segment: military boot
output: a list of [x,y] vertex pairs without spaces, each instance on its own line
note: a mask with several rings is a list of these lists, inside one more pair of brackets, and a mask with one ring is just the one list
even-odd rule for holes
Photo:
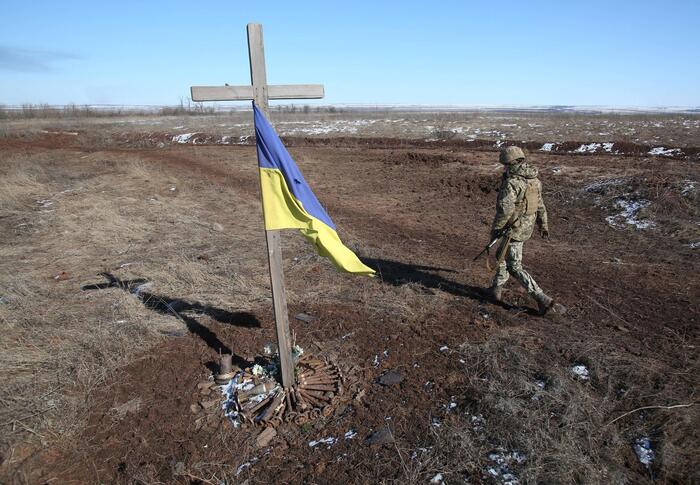
[[489,295],[493,301],[501,303],[503,301],[502,298],[503,286],[501,285],[494,285],[489,288]]
[[534,298],[538,304],[538,308],[540,315],[544,315],[553,307],[554,303],[553,299],[548,296],[543,292],[533,295]]

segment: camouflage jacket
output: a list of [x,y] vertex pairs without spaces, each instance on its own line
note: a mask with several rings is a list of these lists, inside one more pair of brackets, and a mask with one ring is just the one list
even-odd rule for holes
[[547,211],[542,198],[542,186],[540,181],[537,177],[538,173],[537,169],[531,166],[526,161],[518,164],[508,166],[503,175],[497,201],[496,214],[492,227],[493,231],[499,230],[507,224],[511,217],[516,217],[517,221],[510,231],[511,238],[516,241],[526,241],[531,237],[535,224],[539,224],[544,229],[548,229]]

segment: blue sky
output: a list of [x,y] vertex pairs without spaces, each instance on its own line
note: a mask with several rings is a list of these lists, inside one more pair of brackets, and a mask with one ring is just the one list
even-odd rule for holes
[[243,1],[88,1],[70,0],[54,1],[0,0],[0,103],[101,104],[153,105],[176,104],[189,94],[189,85],[249,84],[245,24],[253,21],[263,23],[269,83],[324,83],[326,91],[325,103],[504,105],[700,106],[700,1],[432,1]]

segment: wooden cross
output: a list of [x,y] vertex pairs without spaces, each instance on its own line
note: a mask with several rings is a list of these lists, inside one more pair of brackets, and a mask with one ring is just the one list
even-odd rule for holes
[[[311,99],[324,98],[324,85],[307,84],[297,85],[267,85],[262,28],[262,24],[248,23],[247,28],[251,81],[250,86],[217,86],[213,87],[199,86],[191,86],[191,97],[193,101],[218,101],[253,100],[269,121],[268,99]],[[283,273],[281,248],[280,247],[280,230],[266,230],[266,235],[273,303],[283,388],[291,388],[294,384],[294,365],[291,352],[291,341]]]

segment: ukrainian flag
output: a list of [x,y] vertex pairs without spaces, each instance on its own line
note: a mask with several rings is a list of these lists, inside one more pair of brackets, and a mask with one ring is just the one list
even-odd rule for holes
[[328,258],[341,271],[371,276],[376,272],[363,264],[354,253],[342,243],[336,231],[335,225],[317,199],[275,131],[260,110],[253,103],[257,151],[258,156],[265,225],[266,230],[298,228],[305,237],[313,244],[320,255]]

